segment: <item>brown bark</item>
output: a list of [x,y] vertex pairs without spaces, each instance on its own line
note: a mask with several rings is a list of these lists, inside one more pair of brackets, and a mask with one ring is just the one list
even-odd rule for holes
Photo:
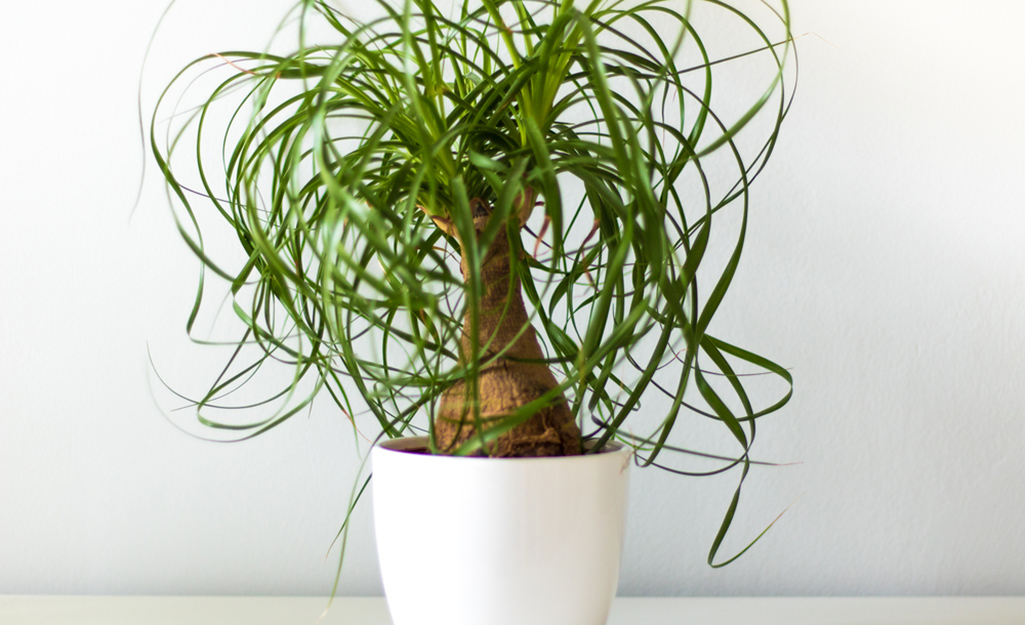
[[[486,430],[500,419],[558,386],[556,379],[546,363],[533,327],[529,324],[518,277],[511,272],[510,247],[506,229],[502,227],[488,248],[481,267],[481,294],[476,334],[471,333],[471,313],[467,311],[461,344],[461,354],[465,362],[472,357],[474,345],[480,346],[478,384],[482,430]],[[501,435],[480,452],[485,455],[501,457],[524,457],[574,455],[581,453],[581,434],[564,398],[560,396],[528,420]],[[476,433],[472,394],[466,381],[460,381],[448,389],[441,397],[434,423],[436,445],[442,453],[450,453]],[[488,223],[489,211],[481,201],[475,200],[474,224],[478,235]],[[469,271],[465,257],[461,263],[464,279]]]

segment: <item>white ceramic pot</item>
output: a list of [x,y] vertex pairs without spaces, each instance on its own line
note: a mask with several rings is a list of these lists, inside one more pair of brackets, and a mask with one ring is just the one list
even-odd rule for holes
[[381,572],[388,605],[395,625],[604,625],[616,590],[625,517],[630,448],[610,444],[603,453],[571,457],[498,459],[434,456],[403,451],[426,447],[427,438],[407,438],[384,442],[372,450],[374,515]]

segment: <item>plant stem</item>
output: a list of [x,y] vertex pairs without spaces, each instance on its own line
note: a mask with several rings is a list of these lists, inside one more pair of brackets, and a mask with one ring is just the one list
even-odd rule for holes
[[[434,425],[435,446],[442,453],[454,453],[477,436],[481,444],[478,454],[503,457],[523,457],[573,455],[581,453],[581,433],[562,394],[524,420],[513,415],[524,406],[541,398],[558,387],[558,382],[546,363],[534,329],[529,321],[521,291],[519,279],[512,269],[512,250],[506,229],[501,228],[487,249],[481,264],[480,277],[481,288],[476,321],[468,307],[461,344],[461,356],[467,364],[476,354],[478,366],[476,378],[469,377],[457,382],[442,395]],[[474,201],[479,208],[474,217],[474,227],[479,238],[491,217],[483,202]],[[464,257],[461,264],[464,276],[468,281],[468,264]]]

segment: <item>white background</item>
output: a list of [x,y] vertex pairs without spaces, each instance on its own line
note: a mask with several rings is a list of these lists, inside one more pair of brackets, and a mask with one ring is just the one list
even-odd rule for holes
[[[735,550],[793,502],[766,538],[734,565],[714,571],[703,563],[736,477],[695,482],[650,471],[635,472],[620,595],[900,595],[1025,593],[1025,471],[1022,381],[1025,377],[1025,121],[1025,2],[799,1],[792,2],[801,54],[799,94],[773,161],[757,184],[745,258],[718,323],[719,334],[791,368],[796,380],[794,401],[761,427],[761,457],[799,465],[753,471],[728,549]],[[0,10],[0,346],[0,593],[190,594],[325,594],[332,586],[338,549],[329,552],[358,465],[349,428],[327,405],[255,440],[233,446],[202,442],[173,428],[156,400],[147,350],[171,381],[211,372],[219,360],[188,344],[183,332],[198,268],[177,236],[153,165],[148,163],[141,204],[132,211],[145,157],[138,128],[137,93],[142,57],[163,3],[99,0],[92,2],[3,2]],[[288,3],[180,0],[157,39],[143,84],[143,107],[151,106],[160,85],[181,63],[210,49],[259,48]],[[368,506],[357,512],[340,587],[341,594],[379,594]]]

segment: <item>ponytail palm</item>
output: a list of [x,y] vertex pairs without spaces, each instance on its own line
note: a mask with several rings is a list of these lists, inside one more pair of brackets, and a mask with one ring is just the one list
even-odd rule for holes
[[[198,59],[177,75],[156,109],[151,134],[154,153],[175,200],[180,231],[205,268],[230,282],[235,312],[247,328],[229,365],[196,405],[202,422],[246,438],[267,431],[326,395],[351,419],[370,411],[385,436],[427,431],[432,453],[513,456],[578,454],[617,439],[635,447],[638,462],[685,472],[664,460],[665,451],[696,455],[719,462],[708,474],[739,466],[746,476],[756,419],[780,408],[789,398],[790,374],[772,362],[709,334],[710,324],[734,276],[744,244],[749,186],[771,154],[788,104],[783,68],[791,46],[786,1],[772,14],[776,36],[727,3],[702,2],[731,16],[757,44],[733,59],[713,58],[691,19],[691,2],[470,0],[442,11],[432,0],[377,4],[378,17],[358,23],[323,1],[305,0],[294,9],[303,34],[294,53],[227,52]],[[280,408],[267,418],[241,424],[210,416],[228,392],[270,360],[293,366],[292,381],[266,398]],[[726,119],[716,112],[715,69],[748,54],[765,58],[769,69],[757,94]],[[721,424],[738,447],[735,455],[703,454],[671,444],[670,435],[688,412]],[[245,259],[230,268],[202,237],[210,208],[229,226]],[[738,368],[779,377],[787,388],[780,400],[756,410]],[[182,110],[171,95],[208,71],[219,78],[197,107]],[[713,221],[729,206],[733,243],[709,270]],[[737,135],[764,132],[752,156],[744,156]],[[331,35],[313,44],[304,34],[309,23],[329,27]],[[734,515],[739,488],[711,555]],[[200,285],[189,327],[204,303]]]

